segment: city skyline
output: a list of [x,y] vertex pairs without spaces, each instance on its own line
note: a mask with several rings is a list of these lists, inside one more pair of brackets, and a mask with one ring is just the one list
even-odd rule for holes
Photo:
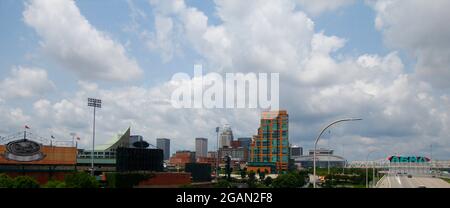
[[[80,137],[79,146],[89,149],[92,143],[92,109],[86,105],[86,98],[97,98],[103,100],[102,107],[96,111],[96,145],[107,144],[112,137],[131,126],[134,135],[141,135],[153,145],[156,138],[171,138],[171,153],[184,149],[195,150],[195,137],[209,138],[208,150],[216,149],[216,127],[231,124],[234,138],[256,135],[262,108],[248,108],[199,109],[191,108],[175,109],[170,103],[170,94],[181,85],[171,79],[175,73],[185,73],[193,77],[194,65],[203,65],[203,74],[217,73],[225,78],[225,73],[279,73],[279,107],[290,112],[289,133],[290,143],[303,147],[305,152],[313,148],[314,140],[323,126],[337,119],[352,117],[363,117],[363,121],[348,125],[336,125],[322,135],[318,147],[335,149],[335,153],[353,161],[366,157],[367,151],[375,151],[374,157],[383,158],[391,154],[420,155],[441,159],[450,159],[450,95],[449,91],[450,69],[450,31],[447,26],[449,1],[437,0],[431,4],[417,0],[402,0],[395,2],[387,0],[360,1],[344,0],[329,4],[323,2],[291,0],[248,2],[224,0],[203,2],[192,0],[113,1],[109,2],[84,0],[74,1],[0,0],[0,27],[6,32],[0,34],[0,132],[1,137],[23,130],[25,124],[41,136],[72,139],[70,133],[75,132]],[[193,85],[197,80],[193,78],[187,81]]]

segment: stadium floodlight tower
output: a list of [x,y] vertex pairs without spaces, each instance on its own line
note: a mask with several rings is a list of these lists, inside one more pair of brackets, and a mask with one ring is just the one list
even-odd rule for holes
[[317,179],[316,172],[316,160],[317,144],[320,138],[323,133],[324,132],[331,126],[338,123],[342,122],[351,121],[358,121],[363,120],[360,118],[350,118],[346,119],[343,119],[337,120],[329,124],[324,128],[322,130],[316,139],[314,144],[313,161],[313,188],[316,188],[316,177]]
[[101,103],[103,102],[99,99],[92,98],[88,98],[88,106],[94,108],[93,125],[93,137],[92,146],[91,163],[91,175],[94,176],[94,160],[95,142],[95,122],[96,108],[101,108]]
[[219,149],[220,151],[219,144],[219,135],[220,127],[216,127],[216,133],[217,137],[215,138],[217,138],[216,143],[217,153],[216,160],[217,158],[216,165],[216,179],[218,182],[219,176],[218,177],[219,172]]

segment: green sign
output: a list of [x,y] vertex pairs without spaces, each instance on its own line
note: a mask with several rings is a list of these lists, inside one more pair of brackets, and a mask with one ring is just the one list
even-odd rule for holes
[[393,163],[423,163],[428,162],[431,160],[425,157],[419,156],[392,156],[388,158],[389,161]]

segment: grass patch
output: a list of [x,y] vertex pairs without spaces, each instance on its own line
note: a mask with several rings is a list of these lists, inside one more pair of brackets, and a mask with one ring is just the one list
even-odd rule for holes
[[450,183],[450,179],[448,178],[440,178],[443,180],[447,182],[448,183]]

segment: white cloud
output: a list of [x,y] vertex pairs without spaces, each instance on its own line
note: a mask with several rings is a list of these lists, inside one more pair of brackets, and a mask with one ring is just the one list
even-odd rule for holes
[[125,48],[121,44],[114,40],[105,33],[98,30],[93,26],[89,22],[80,12],[74,1],[68,0],[31,0],[26,3],[26,8],[23,14],[25,23],[36,30],[36,31],[42,39],[41,46],[48,55],[62,66],[73,71],[81,77],[87,79],[117,80],[122,81],[139,77],[143,72],[135,60],[127,56]]
[[54,90],[55,86],[52,81],[49,80],[46,71],[42,69],[38,68],[33,68],[27,67],[20,66],[12,68],[10,76],[0,81],[0,97],[7,99],[36,97],[45,94]]
[[[365,54],[355,57],[342,56],[338,59],[331,54],[339,53],[339,49],[344,46],[346,39],[334,36],[329,36],[314,30],[314,23],[302,12],[296,10],[296,1],[216,1],[216,13],[222,23],[211,25],[208,21],[208,17],[198,9],[188,6],[184,2],[180,1],[150,1],[157,14],[171,19],[174,26],[182,28],[181,32],[186,39],[171,40],[180,41],[184,44],[189,43],[206,61],[208,70],[217,70],[227,72],[280,72],[281,82],[281,107],[289,110],[291,121],[291,141],[303,145],[307,148],[317,132],[326,122],[337,118],[355,116],[364,118],[361,124],[343,125],[333,137],[344,143],[346,137],[350,137],[359,144],[350,143],[346,153],[354,159],[366,153],[367,148],[376,149],[383,149],[388,152],[397,151],[422,151],[428,142],[444,143],[447,133],[448,110],[443,107],[443,99],[433,91],[429,84],[422,82],[413,75],[408,75],[396,51],[383,56],[372,54]],[[247,135],[255,132],[257,125],[247,129]],[[209,119],[196,111],[195,118]],[[228,114],[224,112],[215,117],[223,117]],[[199,132],[192,132],[193,136],[198,136]],[[188,112],[178,112],[184,116]],[[441,138],[433,141],[429,138]],[[201,123],[191,122],[196,125]]]
[[313,35],[313,23],[303,12],[295,11],[295,4],[288,0],[263,2],[249,1],[245,2],[233,0],[223,1],[219,0],[215,1],[217,8],[217,14],[224,24],[214,25],[209,25],[207,16],[196,8],[186,6],[183,1],[173,1],[149,1],[160,13],[156,14],[172,18],[174,26],[183,28],[180,32],[184,35],[185,39],[175,40],[173,41],[184,41],[190,44],[207,62],[209,70],[236,71],[288,71],[290,66],[300,64],[298,60],[303,60],[309,50],[310,44],[310,39]]
[[[182,1],[161,1],[151,0],[151,4],[159,17],[170,19],[175,30],[168,30],[172,34],[160,43],[171,43],[158,46],[170,48],[180,44],[195,50],[206,62],[209,71],[220,70],[227,72],[280,72],[280,84],[281,108],[287,109],[290,115],[290,141],[310,149],[317,133],[327,122],[344,117],[363,117],[363,121],[339,125],[332,128],[329,137],[333,149],[338,149],[340,144],[345,145],[345,156],[352,160],[365,157],[367,150],[383,150],[382,156],[393,152],[426,154],[424,150],[431,143],[441,147],[450,145],[447,137],[450,133],[449,93],[440,94],[429,84],[408,73],[396,51],[385,55],[373,54],[364,54],[357,56],[341,55],[339,49],[345,45],[346,39],[315,31],[313,21],[304,13],[296,10],[296,2],[284,0],[278,1],[216,1],[217,15],[222,22],[214,25],[208,22],[208,17],[198,9],[188,6]],[[140,134],[153,143],[156,137],[173,138],[173,149],[193,149],[195,137],[208,137],[213,144],[215,140],[214,126],[229,122],[237,135],[250,136],[256,133],[259,120],[259,110],[230,110],[174,109],[169,104],[170,94],[176,86],[174,82],[168,82],[149,88],[132,86],[113,89],[103,89],[93,83],[80,81],[78,91],[73,95],[54,101],[40,100],[34,103],[35,113],[32,120],[41,120],[45,114],[50,125],[45,129],[67,137],[72,130],[82,135],[84,146],[88,146],[91,130],[92,110],[85,105],[87,97],[97,97],[103,100],[103,105],[97,114],[98,143],[105,143],[115,133],[131,126],[133,133]],[[444,148],[437,147],[434,153],[443,157],[449,157]],[[185,39],[176,39],[182,35]]]
[[89,87],[90,83],[80,82],[80,89],[70,98],[66,98],[53,102],[46,100],[40,100],[34,103],[35,113],[32,120],[46,120],[46,122],[33,124],[35,129],[40,129],[40,132],[52,132],[59,138],[69,138],[69,132],[77,132],[82,139],[81,143],[82,147],[89,147],[91,139],[92,117],[92,110],[86,104],[87,97],[91,96],[102,99],[102,108],[97,110],[96,120],[97,130],[97,144],[107,144],[110,138],[131,126],[133,134],[143,135],[145,139],[155,144],[155,139],[161,137],[172,138],[172,150],[189,149],[194,150],[194,138],[200,136],[209,138],[212,146],[215,140],[215,126],[227,123],[236,124],[234,131],[236,135],[247,136],[254,131],[253,127],[258,123],[258,111],[232,110],[174,109],[169,102],[171,91],[177,86],[172,81],[153,88],[131,87],[124,87],[116,89],[97,89]]
[[416,73],[419,79],[423,79],[438,87],[450,87],[448,80],[450,79],[450,70],[448,66],[450,65],[450,29],[448,25],[450,2],[446,0],[427,1],[415,0],[401,0],[397,1],[383,0],[369,2],[377,13],[375,24],[376,28],[382,32],[385,41],[388,46],[404,50],[417,59],[416,68]]
[[334,1],[326,0],[296,0],[298,4],[310,14],[316,16],[324,12],[332,11],[337,10],[337,9],[351,4],[355,2],[355,0],[332,0]]
[[25,125],[30,124],[28,123],[31,119],[31,117],[26,115],[25,114],[21,108],[11,108],[1,103],[0,104],[0,114],[3,116],[0,116],[0,132],[1,136],[5,136],[15,132],[12,131],[20,129]]
[[169,62],[175,55],[180,54],[180,47],[179,42],[175,41],[178,37],[174,36],[177,34],[174,30],[175,30],[173,22],[171,18],[159,15],[155,15],[155,33],[148,35],[147,39],[147,46],[152,50],[160,52],[163,62]]

